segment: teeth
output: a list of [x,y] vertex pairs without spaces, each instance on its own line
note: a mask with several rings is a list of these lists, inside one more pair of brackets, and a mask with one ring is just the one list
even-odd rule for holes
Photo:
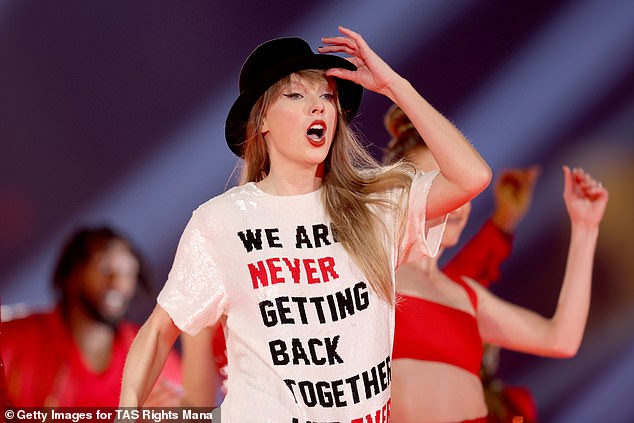
[[119,308],[123,306],[125,301],[124,297],[120,292],[112,290],[108,290],[106,294],[104,300],[105,304],[109,307],[114,308]]
[[310,126],[307,132],[307,135],[312,139],[316,141],[320,140],[324,135],[325,130],[325,126],[322,124],[318,123]]

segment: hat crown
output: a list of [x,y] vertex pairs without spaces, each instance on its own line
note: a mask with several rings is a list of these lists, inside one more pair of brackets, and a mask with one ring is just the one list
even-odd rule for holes
[[[298,37],[287,37],[270,40],[260,45],[247,57],[240,72],[239,83],[240,94],[229,110],[225,124],[225,137],[230,148],[237,156],[242,157],[242,150],[246,135],[246,125],[252,109],[260,97],[276,82],[287,76],[300,71],[309,69],[326,70],[334,68],[342,68],[350,70],[356,70],[356,66],[344,58],[334,55],[314,53],[307,42]],[[360,104],[363,88],[353,82],[335,77],[338,96],[344,118],[348,123],[353,119]]]
[[274,67],[279,67],[282,62],[287,61],[293,58],[304,57],[312,57],[314,54],[307,42],[298,37],[286,37],[271,40],[264,43],[257,47],[248,57],[244,63],[241,70],[239,80],[239,86],[240,92],[244,92],[258,77]]

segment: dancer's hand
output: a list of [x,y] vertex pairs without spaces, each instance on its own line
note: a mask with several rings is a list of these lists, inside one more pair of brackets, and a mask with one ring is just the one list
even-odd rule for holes
[[492,219],[493,223],[500,229],[508,233],[513,233],[518,223],[525,215],[532,201],[534,189],[540,172],[539,166],[535,165],[525,169],[510,169],[503,171],[497,179],[494,187],[495,209]]
[[567,165],[563,167],[565,181],[563,197],[572,223],[585,225],[591,227],[597,227],[603,216],[608,199],[608,192],[603,186],[590,175],[580,168],[575,168],[571,170]]
[[340,25],[338,29],[343,36],[335,37],[322,37],[323,46],[318,48],[319,53],[345,53],[349,55],[346,59],[352,63],[357,67],[357,71],[352,71],[339,68],[333,68],[326,71],[327,75],[351,81],[361,85],[367,89],[381,94],[388,95],[391,84],[399,78],[399,75],[393,70],[370,48],[361,35]]
[[181,406],[181,401],[184,396],[184,392],[183,387],[176,383],[166,379],[160,379],[153,388],[143,405],[145,407],[176,407]]

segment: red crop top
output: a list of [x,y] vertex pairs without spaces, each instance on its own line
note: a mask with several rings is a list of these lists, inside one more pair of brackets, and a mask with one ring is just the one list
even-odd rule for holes
[[[408,358],[426,361],[433,361],[446,363],[460,367],[478,376],[481,364],[483,349],[476,318],[467,312],[421,298],[397,293],[398,298],[396,308],[393,359]],[[475,309],[477,309],[477,300],[476,293],[463,280],[456,280],[466,290]]]

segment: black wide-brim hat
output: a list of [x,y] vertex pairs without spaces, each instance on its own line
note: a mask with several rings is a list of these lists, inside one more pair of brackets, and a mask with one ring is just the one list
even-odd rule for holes
[[[225,135],[227,143],[232,152],[242,158],[242,149],[246,136],[246,125],[251,111],[256,102],[271,86],[284,77],[302,70],[314,69],[325,70],[333,68],[340,68],[356,71],[356,66],[344,58],[334,55],[313,53],[308,43],[299,37],[277,38],[266,42],[257,47],[248,57],[243,65],[240,73],[239,84],[240,94],[228,113],[225,126]],[[334,78],[336,82],[339,101],[344,117],[348,123],[352,121],[358,110],[361,100],[363,87],[350,81],[338,78]]]

